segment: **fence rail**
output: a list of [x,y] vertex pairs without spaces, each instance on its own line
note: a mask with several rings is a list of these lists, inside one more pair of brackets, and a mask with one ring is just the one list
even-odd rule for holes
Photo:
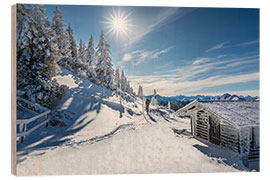
[[[21,143],[23,143],[25,136],[29,135],[30,133],[39,128],[43,125],[46,125],[47,128],[50,118],[49,120],[49,115],[51,112],[51,110],[48,110],[48,109],[37,104],[26,100],[19,97],[17,97],[17,101],[20,101],[25,103],[29,106],[33,106],[37,107],[40,111],[44,111],[45,109],[45,112],[43,112],[30,118],[26,119],[17,119],[17,125],[19,125],[19,129],[20,131],[21,132],[17,133],[17,138],[19,138]],[[44,117],[45,117],[45,120],[40,123],[29,129],[27,127],[28,124],[32,122],[41,118]],[[17,105],[20,106],[21,106],[19,102]]]

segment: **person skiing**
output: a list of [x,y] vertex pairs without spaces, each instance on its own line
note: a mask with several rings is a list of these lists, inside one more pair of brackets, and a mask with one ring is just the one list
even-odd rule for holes
[[146,108],[146,112],[148,113],[149,112],[149,108],[150,100],[148,99],[147,98],[145,102]]

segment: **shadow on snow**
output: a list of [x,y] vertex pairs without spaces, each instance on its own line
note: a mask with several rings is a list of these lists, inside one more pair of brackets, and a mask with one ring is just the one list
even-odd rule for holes
[[[17,163],[21,163],[26,159],[25,155],[28,155],[35,150],[49,149],[53,149],[71,140],[68,136],[72,135],[81,130],[97,118],[88,119],[86,114],[84,118],[83,116],[85,113],[95,111],[98,115],[101,109],[101,105],[104,105],[120,113],[120,118],[122,118],[126,108],[128,113],[128,114],[132,116],[135,114],[138,115],[130,109],[124,107],[117,103],[111,102],[103,100],[112,96],[113,96],[113,91],[100,87],[89,81],[82,80],[76,76],[72,76],[78,86],[69,90],[64,98],[57,103],[52,109],[62,109],[75,112],[75,114],[72,120],[67,120],[64,122],[68,125],[65,127],[54,127],[50,126],[47,128],[43,127],[37,130],[30,134],[30,136],[25,139],[23,144],[17,142]],[[41,155],[45,153],[38,153],[34,155],[36,156]],[[61,74],[63,75],[71,74],[65,72]],[[66,101],[72,101],[68,102],[65,106]],[[42,143],[36,144],[38,142]],[[112,134],[106,136],[106,137]]]

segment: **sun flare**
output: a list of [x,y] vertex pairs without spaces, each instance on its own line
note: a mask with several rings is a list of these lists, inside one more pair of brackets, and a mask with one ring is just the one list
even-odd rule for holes
[[108,26],[106,27],[107,31],[106,34],[110,34],[114,35],[118,40],[121,37],[126,36],[130,33],[132,25],[129,18],[132,13],[130,13],[126,14],[124,11],[120,11],[120,9],[118,9],[117,13],[113,8],[113,12],[110,15],[110,17],[105,17],[105,19],[104,23]]

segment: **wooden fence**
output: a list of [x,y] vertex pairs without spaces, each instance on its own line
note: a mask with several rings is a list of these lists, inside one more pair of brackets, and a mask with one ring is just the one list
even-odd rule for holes
[[[19,133],[17,133],[17,138],[19,138],[21,143],[23,143],[25,136],[29,135],[31,133],[42,126],[42,125],[46,125],[44,126],[48,127],[49,121],[49,116],[51,112],[50,110],[35,103],[33,103],[29,101],[19,97],[17,97],[17,106],[20,106],[24,108],[24,109],[27,107],[34,107],[34,111],[43,112],[39,114],[27,119],[17,119],[17,125],[19,125]],[[27,126],[30,123],[41,118],[45,116],[45,120],[40,123],[29,129]],[[22,104],[27,105],[26,107],[24,106],[22,106]],[[31,109],[32,111],[32,108]]]

